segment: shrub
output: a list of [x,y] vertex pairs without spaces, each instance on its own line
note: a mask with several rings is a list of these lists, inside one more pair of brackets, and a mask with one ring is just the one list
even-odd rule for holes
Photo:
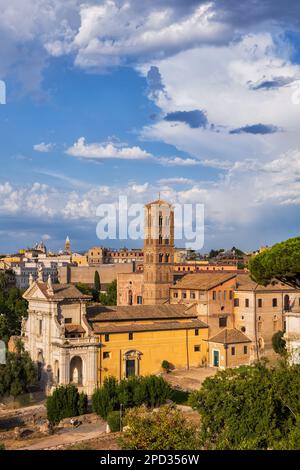
[[104,419],[106,419],[109,412],[114,410],[118,408],[119,404],[117,393],[117,380],[113,377],[105,378],[103,386],[95,390],[92,397],[92,405],[93,411],[100,415]]
[[273,350],[278,354],[282,356],[285,356],[286,354],[286,342],[283,337],[284,336],[284,332],[283,331],[279,331],[275,333],[272,338],[272,342]]
[[150,376],[140,377],[132,377],[128,379],[124,379],[117,383],[116,378],[110,377],[105,379],[103,386],[95,390],[92,399],[93,410],[104,419],[106,419],[109,412],[119,410],[121,403],[126,409],[144,404],[149,407],[155,407],[165,403],[172,393],[169,384],[161,377],[151,375]]
[[56,425],[63,419],[69,417],[78,416],[83,411],[86,412],[87,396],[84,394],[79,395],[77,388],[73,385],[69,385],[65,386],[61,386],[56,388],[51,396],[48,397],[46,405],[47,409],[47,417],[49,421],[52,425]]
[[144,406],[128,410],[125,417],[124,423],[127,427],[119,441],[122,449],[131,450],[194,450],[199,449],[200,443],[198,436],[197,428],[192,424],[188,423],[182,412],[170,405],[162,407],[158,410],[151,411]]
[[119,432],[121,427],[120,424],[120,411],[111,411],[107,416],[107,422],[110,428],[111,432]]
[[81,415],[86,414],[88,409],[88,399],[86,394],[82,392],[81,392],[79,396],[78,403],[78,414]]
[[172,368],[172,367],[171,363],[166,360],[163,360],[161,366],[163,370],[164,368],[164,371],[168,373],[171,372]]

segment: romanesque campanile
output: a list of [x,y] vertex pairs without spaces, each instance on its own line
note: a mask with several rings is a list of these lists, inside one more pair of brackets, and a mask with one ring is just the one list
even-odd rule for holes
[[167,302],[169,298],[169,289],[173,282],[174,244],[174,213],[172,205],[160,199],[150,203],[145,206],[144,243],[144,282],[143,303],[147,305],[161,304]]

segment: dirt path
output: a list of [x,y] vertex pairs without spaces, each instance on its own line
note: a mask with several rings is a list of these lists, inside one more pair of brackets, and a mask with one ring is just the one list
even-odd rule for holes
[[56,448],[56,447],[69,445],[88,440],[96,438],[105,433],[106,429],[106,423],[102,422],[98,423],[84,424],[75,429],[64,429],[53,435],[39,440],[39,441],[31,445],[17,449],[20,450],[39,450]]
[[173,386],[177,386],[185,390],[191,391],[199,389],[206,378],[215,375],[218,370],[216,368],[206,367],[201,367],[197,368],[193,367],[188,370],[184,369],[180,370],[175,370],[168,374],[164,374],[164,378]]

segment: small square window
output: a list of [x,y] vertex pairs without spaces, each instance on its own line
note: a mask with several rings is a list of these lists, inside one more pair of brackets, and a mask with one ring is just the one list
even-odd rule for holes
[[199,329],[195,329],[195,336],[199,336]]
[[110,352],[103,352],[103,359],[109,359],[110,357]]
[[245,300],[245,307],[248,308],[249,306],[249,300],[247,297]]
[[213,291],[213,300],[216,300],[217,296],[216,291]]
[[245,355],[246,354],[248,353],[248,347],[246,346],[244,346],[243,350]]
[[219,327],[226,327],[227,325],[227,317],[223,317],[219,318]]
[[262,308],[262,299],[258,299],[258,308]]
[[195,345],[194,348],[194,352],[200,352],[201,350],[201,349],[200,345]]
[[235,354],[235,347],[231,347],[231,355],[234,356]]
[[239,298],[235,298],[234,301],[234,305],[235,307],[239,307]]
[[131,331],[128,335],[128,339],[131,340],[133,340],[133,334]]
[[277,307],[277,298],[273,298],[272,301],[272,307]]
[[109,342],[110,341],[110,337],[109,334],[105,334],[105,342]]

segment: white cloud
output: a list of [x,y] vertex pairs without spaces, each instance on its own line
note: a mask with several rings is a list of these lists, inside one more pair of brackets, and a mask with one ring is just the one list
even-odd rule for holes
[[125,146],[121,146],[117,144],[113,143],[96,143],[86,144],[84,137],[80,137],[71,147],[67,149],[65,153],[72,156],[81,158],[96,159],[115,159],[138,160],[143,160],[151,157],[151,154],[137,146],[129,147]]
[[190,166],[201,165],[201,162],[191,158],[173,157],[157,157],[138,146],[129,147],[127,144],[114,142],[96,143],[87,144],[84,137],[80,137],[74,144],[65,151],[65,153],[73,157],[82,158],[93,160],[106,160],[110,159],[133,160],[142,160],[151,159],[152,162],[165,166]]
[[46,47],[49,53],[57,56],[71,51],[76,54],[75,63],[79,66],[85,68],[104,68],[140,60],[140,56],[163,57],[178,51],[193,47],[200,43],[214,43],[225,40],[232,34],[229,26],[218,22],[214,16],[213,3],[209,2],[196,6],[192,10],[188,7],[179,9],[177,4],[165,6],[162,1],[160,5],[143,4],[143,9],[134,1],[127,1],[121,4],[113,0],[106,0],[100,5],[83,4],[80,8],[80,25],[75,36],[69,33],[60,40],[47,41]]
[[161,157],[157,160],[164,166],[170,166],[168,167],[177,166],[185,166],[189,167],[197,165],[201,165],[201,162],[191,158],[171,157]]
[[51,151],[53,147],[53,144],[51,143],[46,143],[42,142],[38,144],[35,144],[33,147],[33,148],[35,151],[43,153],[47,153]]
[[182,177],[174,177],[170,178],[162,178],[158,180],[158,183],[163,185],[167,184],[165,185],[171,184],[169,185],[183,184],[187,184],[189,185],[195,183],[195,181],[191,179]]
[[[200,109],[206,112],[209,125],[205,128],[194,129],[183,123],[172,123],[162,120],[144,128],[142,135],[144,139],[161,140],[172,145],[209,165],[224,161],[227,169],[231,162],[258,157],[271,160],[275,155],[298,147],[298,134],[300,130],[300,105],[295,105],[292,98],[300,76],[300,65],[291,63],[290,58],[291,51],[289,45],[279,38],[273,39],[270,33],[260,33],[246,35],[242,40],[231,43],[227,46],[198,47],[158,61],[153,64],[159,68],[164,86],[164,93],[158,93],[154,96],[150,96],[161,110],[162,116],[170,112]],[[230,134],[231,130],[258,123],[276,126],[280,131],[264,135],[251,133]],[[278,81],[285,85],[271,88],[254,88],[265,83]],[[141,67],[141,72],[146,76],[152,62]]]

